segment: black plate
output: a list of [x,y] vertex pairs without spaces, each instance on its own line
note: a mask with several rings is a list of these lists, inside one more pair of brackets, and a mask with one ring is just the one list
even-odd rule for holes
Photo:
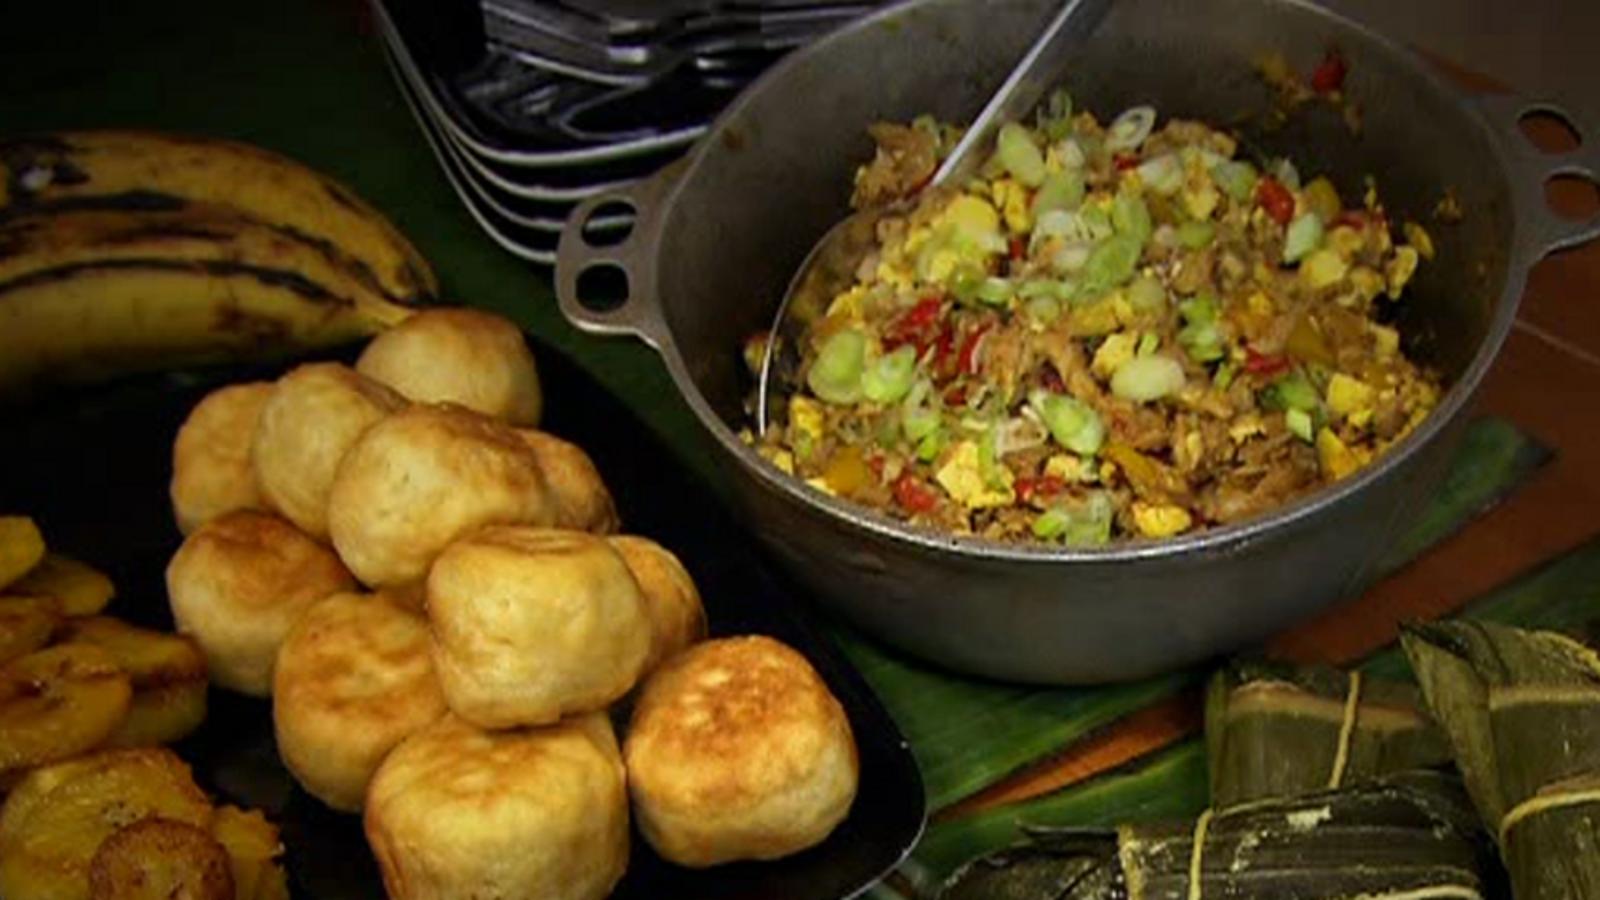
[[[860,790],[848,819],[819,847],[771,863],[740,863],[699,871],[677,868],[658,859],[635,833],[629,871],[613,896],[622,898],[806,900],[852,896],[894,866],[917,840],[924,822],[924,799],[920,777],[905,741],[862,679],[798,610],[799,591],[768,564],[749,535],[728,519],[712,495],[633,414],[575,365],[547,347],[535,344],[547,398],[546,428],[587,448],[612,489],[627,531],[653,537],[680,555],[702,590],[712,634],[764,633],[777,637],[806,654],[840,700],[850,719],[860,751]],[[24,406],[0,409],[0,510],[26,512],[36,518],[50,544],[107,570],[120,589],[108,612],[142,624],[171,628],[163,581],[164,567],[181,541],[172,520],[167,492],[172,438],[185,415],[205,392],[223,383],[275,377],[284,367],[231,366],[129,379],[107,387],[51,393]],[[268,702],[213,689],[210,715],[200,731],[177,747],[203,785],[227,802],[262,808],[282,829],[294,895],[328,900],[384,896],[358,817],[331,812],[299,789],[278,762]]]

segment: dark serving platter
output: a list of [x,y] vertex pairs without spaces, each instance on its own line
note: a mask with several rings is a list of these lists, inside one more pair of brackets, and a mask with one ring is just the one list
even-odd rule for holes
[[[806,900],[851,896],[863,890],[902,859],[919,837],[925,817],[923,786],[906,742],[862,679],[797,607],[799,591],[767,562],[750,535],[732,523],[711,494],[631,412],[567,358],[535,342],[547,400],[544,428],[581,445],[590,453],[615,495],[626,531],[653,537],[679,555],[701,588],[712,634],[765,633],[786,641],[808,657],[845,706],[861,753],[860,791],[848,818],[823,844],[785,860],[690,870],[664,863],[635,833],[629,871],[613,896],[623,898]],[[106,570],[119,589],[107,612],[146,626],[171,628],[163,578],[164,566],[180,542],[167,498],[171,441],[184,416],[205,392],[224,383],[273,378],[287,367],[235,365],[129,378],[108,386],[46,392],[18,405],[0,408],[0,511],[32,514],[52,546]],[[381,898],[384,893],[357,816],[333,813],[299,789],[277,759],[269,702],[212,689],[210,714],[200,730],[177,747],[203,785],[221,801],[260,808],[282,829],[292,894],[322,900]],[[355,347],[323,356],[350,360]]]

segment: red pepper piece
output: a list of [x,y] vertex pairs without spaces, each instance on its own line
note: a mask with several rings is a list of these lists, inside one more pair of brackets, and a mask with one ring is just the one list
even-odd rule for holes
[[946,322],[931,343],[934,349],[931,369],[936,378],[948,379],[956,374],[954,367],[954,329]]
[[1265,375],[1271,375],[1288,369],[1290,365],[1290,359],[1285,354],[1262,354],[1246,346],[1246,360],[1244,366],[1245,371],[1252,374]]
[[1270,175],[1259,180],[1256,195],[1257,201],[1271,219],[1281,225],[1287,225],[1293,218],[1295,203],[1292,193],[1280,182]]
[[1026,255],[1026,244],[1021,237],[1012,237],[1009,242],[1008,249],[1008,255],[1011,260],[1022,260]]
[[1117,153],[1113,155],[1113,165],[1115,170],[1119,172],[1133,168],[1138,165],[1140,161],[1138,155],[1123,153]]
[[923,298],[905,314],[901,321],[903,325],[910,328],[919,329],[931,324],[937,319],[943,304],[942,298],[936,295],[930,295]]
[[932,328],[939,318],[943,305],[942,297],[931,295],[920,300],[886,328],[883,340],[886,349],[891,351],[902,345],[911,344],[917,348],[919,355],[934,339]]
[[886,462],[885,457],[881,455],[872,455],[867,460],[867,465],[874,475],[881,478]]
[[957,385],[952,387],[943,394],[943,401],[948,406],[960,406],[964,404],[966,399],[966,387],[963,385]]
[[937,494],[927,485],[909,472],[900,476],[893,484],[893,492],[897,503],[903,508],[914,513],[922,513],[930,511],[936,507],[938,500]]
[[1337,226],[1345,226],[1354,228],[1358,230],[1363,229],[1369,224],[1370,216],[1363,210],[1342,210],[1333,222]]
[[992,329],[994,322],[985,322],[969,333],[962,344],[958,355],[957,364],[958,373],[973,375],[978,373],[977,351],[980,343],[985,334]]
[[1027,502],[1035,496],[1048,496],[1061,492],[1065,487],[1065,482],[1058,477],[1050,475],[1044,475],[1036,477],[1025,477],[1017,479],[1014,485],[1014,490],[1019,501]]
[[1341,53],[1335,48],[1330,48],[1321,62],[1312,73],[1310,81],[1312,89],[1320,94],[1326,95],[1341,90],[1347,73],[1347,65]]

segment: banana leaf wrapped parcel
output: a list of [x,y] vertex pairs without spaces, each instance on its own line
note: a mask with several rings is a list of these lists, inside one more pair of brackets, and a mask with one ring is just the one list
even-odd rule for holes
[[1450,744],[1425,711],[1421,694],[1414,685],[1321,667],[1297,667],[1242,660],[1226,666],[1212,678],[1206,702],[1205,726],[1212,806],[1219,809],[1271,797],[1287,797],[1366,782],[1407,770],[1448,766],[1450,759]]
[[1024,844],[981,857],[956,872],[940,894],[943,900],[1204,900],[1211,898],[1311,898],[1337,900],[1452,898],[1464,900],[1499,897],[1492,847],[1458,778],[1446,773],[1418,770],[1389,779],[1296,797],[1269,799],[1205,813],[1194,821],[1127,826],[1116,829],[1033,829]]
[[1600,897],[1600,656],[1582,643],[1555,633],[1464,621],[1411,627],[1401,639],[1434,716],[1448,735],[1467,788],[1499,845],[1517,900],[1576,900]]

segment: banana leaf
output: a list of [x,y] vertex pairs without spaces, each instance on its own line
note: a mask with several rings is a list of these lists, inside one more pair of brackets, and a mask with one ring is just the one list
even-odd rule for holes
[[1600,654],[1562,634],[1475,622],[1455,622],[1412,627],[1401,640],[1435,717],[1447,732],[1471,796],[1499,844],[1518,900],[1600,897]]
[[1445,737],[1423,710],[1420,694],[1414,685],[1321,667],[1298,667],[1241,660],[1224,667],[1213,677],[1207,697],[1205,730],[1212,806],[1220,809],[1270,797],[1286,797],[1360,783],[1405,770],[1449,765],[1450,749]]
[[[837,642],[874,689],[907,738],[921,768],[930,810],[939,811],[1039,760],[1063,751],[1129,714],[1204,683],[1207,673],[1196,669],[1125,685],[1076,688],[1044,689],[963,678],[908,659],[840,624],[831,629]],[[1416,521],[1379,564],[1381,575],[1394,571],[1443,540],[1510,493],[1549,458],[1549,451],[1506,420],[1486,416],[1471,422],[1443,483]]]
[[1310,897],[1339,900],[1385,896],[1473,898],[1495,896],[1497,887],[1493,850],[1457,777],[1445,773],[1415,772],[1376,782],[1296,797],[1267,800],[1205,814],[1194,820],[1126,826],[1115,829],[1033,829],[1024,843],[979,859],[957,871],[940,895],[943,900],[1196,900],[1223,897]]
[[[1192,739],[1113,772],[1054,793],[1005,807],[933,824],[900,870],[919,894],[940,883],[962,862],[1016,842],[1032,827],[1091,826],[1197,815],[1205,805],[1206,759],[1202,742]],[[1599,537],[1495,589],[1469,604],[1462,614],[1463,619],[1557,629],[1575,628],[1600,616],[1600,541]],[[1405,657],[1397,646],[1374,655],[1360,667],[1364,674],[1400,680],[1411,676]]]

